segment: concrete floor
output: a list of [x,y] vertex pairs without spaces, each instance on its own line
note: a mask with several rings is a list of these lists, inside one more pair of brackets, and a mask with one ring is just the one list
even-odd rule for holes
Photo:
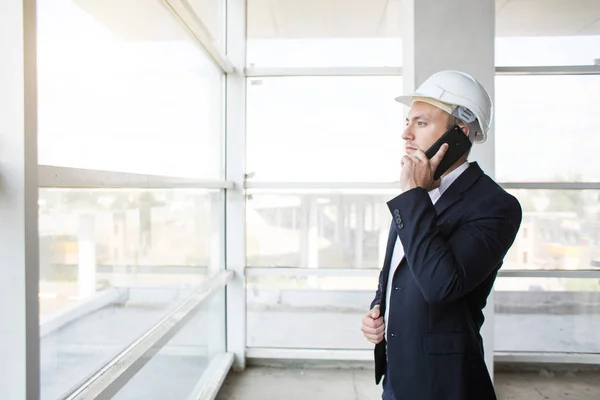
[[[242,373],[230,372],[216,400],[332,400],[381,400],[381,387],[374,384],[373,371],[368,369],[314,369],[251,367]],[[495,381],[499,400],[600,400],[600,372],[564,373],[550,373],[545,371],[541,373],[497,373]]]

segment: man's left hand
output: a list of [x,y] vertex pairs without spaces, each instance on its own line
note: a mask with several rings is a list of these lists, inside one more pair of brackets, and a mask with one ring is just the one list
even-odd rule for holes
[[433,177],[435,171],[442,160],[448,148],[448,144],[443,144],[436,154],[430,160],[422,150],[417,150],[411,155],[406,155],[401,159],[402,169],[400,184],[403,191],[407,191],[417,187],[421,187],[429,191],[439,186],[441,180],[434,181]]

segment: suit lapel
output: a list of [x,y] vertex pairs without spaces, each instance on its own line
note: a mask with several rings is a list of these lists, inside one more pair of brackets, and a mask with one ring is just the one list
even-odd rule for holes
[[389,277],[389,273],[391,266],[391,261],[393,253],[394,247],[396,241],[397,235],[396,227],[394,222],[392,222],[390,228],[387,245],[385,258],[383,268],[383,276],[381,300],[382,301],[381,308],[382,311],[385,310],[386,304],[387,288]]
[[396,228],[394,223],[392,222],[390,226],[390,230],[389,232],[386,250],[386,256],[384,260],[384,264],[383,266],[386,271],[389,271],[395,242],[397,237],[397,233]]
[[462,198],[464,192],[466,192],[483,174],[483,172],[477,163],[473,161],[469,166],[444,192],[435,204],[435,208],[439,217],[447,208]]

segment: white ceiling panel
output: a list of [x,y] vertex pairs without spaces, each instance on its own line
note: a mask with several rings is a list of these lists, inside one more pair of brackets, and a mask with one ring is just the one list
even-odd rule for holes
[[[362,38],[377,37],[401,37],[402,0],[248,0],[248,35],[250,39],[265,38],[310,38],[327,37],[331,38],[350,37]],[[545,36],[600,35],[600,0],[496,0],[496,31],[498,36]],[[159,0],[138,0],[134,1],[112,0],[74,0],[78,5],[120,36],[129,39],[179,39],[184,32],[170,21],[165,22],[165,18],[172,18]],[[204,18],[209,26],[217,13],[209,10],[211,15]],[[199,0],[192,0],[192,4],[203,2]]]
[[371,37],[400,36],[401,32],[400,25],[400,0],[248,0],[248,36],[253,39],[260,38],[272,38],[349,37]]
[[600,16],[600,1],[596,0],[509,0],[499,9],[496,20],[496,30],[497,36],[564,36],[584,34],[600,34],[600,30],[593,26]]

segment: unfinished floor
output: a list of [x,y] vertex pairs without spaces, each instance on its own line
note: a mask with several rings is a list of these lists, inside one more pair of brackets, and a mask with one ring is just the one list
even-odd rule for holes
[[[216,400],[330,400],[334,399],[345,400],[381,400],[381,388],[374,385],[373,371],[368,369],[316,369],[252,367],[242,373],[230,372]],[[600,372],[560,373],[551,373],[543,370],[538,373],[496,373],[495,382],[499,400],[600,400]]]

